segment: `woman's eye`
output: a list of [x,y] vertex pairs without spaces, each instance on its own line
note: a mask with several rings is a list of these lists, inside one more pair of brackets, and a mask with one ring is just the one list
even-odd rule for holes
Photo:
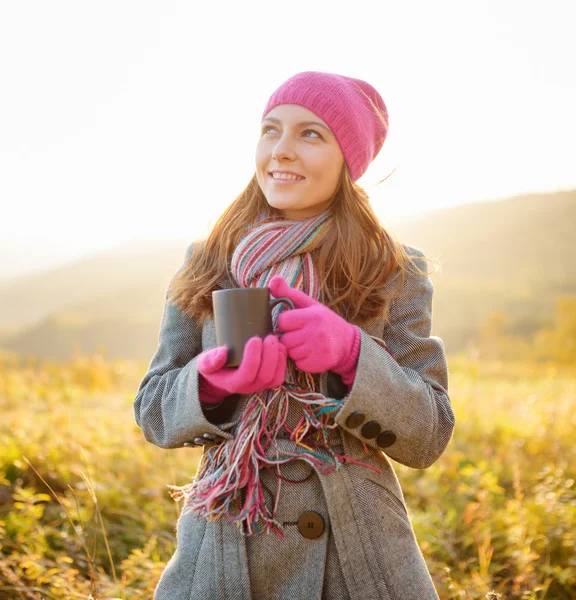
[[[322,139],[322,136],[317,132],[314,130],[308,129],[303,132],[303,134],[312,133],[313,133],[320,139]],[[274,130],[276,129],[272,126],[263,126],[262,129],[262,133],[263,135],[267,133],[269,129],[270,130]],[[310,136],[305,136],[308,137]]]

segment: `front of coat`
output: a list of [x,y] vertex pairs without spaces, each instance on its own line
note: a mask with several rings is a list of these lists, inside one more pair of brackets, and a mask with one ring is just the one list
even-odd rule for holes
[[[455,422],[448,393],[448,371],[442,339],[430,335],[433,287],[430,279],[407,273],[401,295],[391,303],[389,325],[377,317],[361,327],[361,344],[356,377],[346,401],[335,418],[334,451],[378,468],[382,473],[348,461],[328,476],[315,471],[303,484],[283,482],[277,519],[285,523],[285,540],[273,533],[247,539],[233,522],[224,517],[209,521],[191,514],[181,514],[177,524],[177,548],[162,575],[155,594],[155,600],[189,600],[194,598],[248,600],[267,599],[434,600],[438,597],[408,517],[401,488],[389,458],[413,468],[425,469],[437,460],[444,451],[452,435]],[[160,330],[158,347],[134,400],[135,419],[148,441],[163,448],[178,448],[214,435],[217,441],[233,439],[231,429],[238,423],[246,397],[240,396],[227,415],[203,409],[198,396],[197,355],[217,345],[214,323],[209,318],[202,327],[167,300]],[[299,515],[310,510],[323,516],[326,530],[314,540],[303,537],[296,526]],[[342,398],[347,390],[338,376],[330,372],[314,375],[323,395]],[[366,438],[351,414],[364,413],[364,423],[375,420],[389,445],[381,449],[375,437]],[[312,467],[302,460],[284,465],[284,475],[290,480],[302,480]],[[296,403],[290,409],[288,424],[295,423],[300,417]],[[297,453],[297,444],[282,438],[282,448]],[[421,251],[403,245],[409,253],[423,258]],[[223,279],[220,288],[236,287],[234,283]],[[194,243],[186,251],[185,263],[190,259]],[[385,342],[390,352],[374,340],[374,336]]]

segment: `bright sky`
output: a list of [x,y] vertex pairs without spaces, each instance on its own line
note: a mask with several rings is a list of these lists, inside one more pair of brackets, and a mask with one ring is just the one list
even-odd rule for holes
[[[202,234],[246,185],[254,170],[254,153],[262,111],[270,94],[288,77],[303,70],[327,71],[365,79],[379,90],[390,111],[390,133],[382,151],[360,182],[367,187],[378,215],[391,226],[403,218],[444,207],[525,193],[576,188],[576,153],[575,2],[506,0],[476,2],[448,1],[372,1],[212,2],[100,0],[96,2],[2,2],[0,16],[0,275],[144,238],[192,239]],[[372,191],[370,186],[394,170],[393,176]],[[18,256],[7,242],[28,247]]]

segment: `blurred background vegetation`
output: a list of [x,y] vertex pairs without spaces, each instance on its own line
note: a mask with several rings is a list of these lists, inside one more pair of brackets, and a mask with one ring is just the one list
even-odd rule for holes
[[[576,598],[576,282],[576,191],[539,196],[527,196],[439,211],[394,229],[398,238],[439,260],[442,268],[432,276],[435,286],[433,334],[444,338],[450,370],[450,394],[457,420],[455,435],[443,456],[425,472],[395,464],[417,535],[441,599],[483,598],[492,591],[504,598],[563,600]],[[168,494],[167,484],[184,484],[194,475],[201,449],[162,450],[146,442],[133,419],[132,402],[156,348],[167,284],[184,259],[185,244],[161,247],[134,247],[35,274],[0,281],[0,559],[0,598],[149,598],[164,566],[174,549],[176,521],[180,507]]]

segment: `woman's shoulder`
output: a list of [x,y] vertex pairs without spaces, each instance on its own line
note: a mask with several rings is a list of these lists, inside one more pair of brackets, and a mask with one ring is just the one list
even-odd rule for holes
[[401,275],[398,279],[401,283],[401,287],[410,287],[414,285],[422,285],[422,277],[426,280],[427,284],[430,283],[429,278],[431,273],[428,268],[428,263],[431,262],[426,256],[424,251],[420,248],[410,244],[400,243],[406,256],[402,258],[399,268]]
[[185,254],[185,262],[188,263],[192,256],[195,251],[200,249],[205,246],[207,239],[195,239],[189,243],[186,249]]
[[409,245],[404,243],[401,243],[401,245],[407,254],[421,258],[424,258],[425,256],[424,252],[420,249],[414,246]]

